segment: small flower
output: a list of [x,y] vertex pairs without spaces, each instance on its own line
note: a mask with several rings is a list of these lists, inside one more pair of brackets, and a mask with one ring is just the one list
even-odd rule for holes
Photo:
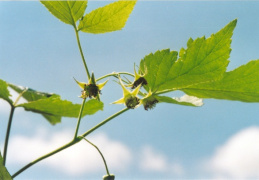
[[79,87],[83,89],[82,93],[80,97],[84,99],[88,98],[86,97],[93,98],[91,97],[98,99],[99,101],[99,95],[101,91],[101,90],[108,81],[108,80],[103,83],[99,84],[96,84],[95,81],[94,75],[92,72],[91,80],[90,78],[88,85],[87,83],[81,82],[78,81],[74,78],[76,82],[79,86]]
[[135,78],[131,88],[133,89],[139,86],[139,85],[144,86],[142,85],[147,85],[147,82],[145,78],[144,79],[144,75],[141,75],[137,73],[135,68],[135,64],[134,63],[134,68]]
[[159,101],[157,99],[155,94],[154,96],[150,90],[149,93],[141,100],[141,104],[143,104],[145,110],[153,109]]
[[122,86],[123,92],[123,97],[120,99],[112,103],[115,104],[124,104],[128,107],[126,108],[134,109],[138,104],[139,106],[140,101],[138,97],[137,96],[137,95],[139,92],[141,85],[139,85],[136,89],[131,92],[127,89],[126,88],[122,82],[121,78],[119,77],[121,88]]

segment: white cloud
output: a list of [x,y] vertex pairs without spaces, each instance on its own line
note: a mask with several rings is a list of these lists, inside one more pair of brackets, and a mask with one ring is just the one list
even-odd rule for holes
[[[77,144],[47,159],[40,162],[41,165],[46,166],[69,175],[81,175],[86,173],[90,173],[101,172],[105,173],[105,168],[102,159],[98,152],[95,148],[85,141],[82,141]],[[24,164],[29,162],[40,156],[45,154],[62,145],[70,141],[72,137],[73,133],[67,130],[62,131],[55,134],[50,137],[48,132],[44,129],[38,131],[37,135],[33,137],[21,136],[14,136],[10,143],[8,155],[8,162],[14,164],[20,163]],[[98,146],[101,151],[105,157],[108,164],[109,169],[113,171],[124,171],[130,165],[131,159],[131,153],[129,149],[123,144],[119,142],[109,139],[105,134],[97,134],[99,135],[92,136],[89,140]]]
[[250,127],[239,132],[233,136],[224,144],[216,150],[215,154],[211,158],[208,163],[210,171],[215,175],[219,177],[232,178],[259,178],[259,127]]
[[178,101],[179,102],[185,102],[190,103],[196,106],[202,106],[203,104],[203,100],[194,96],[190,96],[185,94],[186,95],[184,95],[181,97],[180,98],[178,97],[172,98]]
[[154,151],[151,147],[147,146],[145,147],[143,147],[141,154],[140,168],[144,170],[145,171],[152,171],[163,172],[167,171],[167,161],[166,157],[161,154],[158,153]]
[[144,146],[141,151],[139,166],[143,171],[152,172],[168,173],[176,175],[183,175],[184,171],[182,167],[179,163],[175,163],[169,162],[167,157],[161,153],[158,152],[153,149],[152,147],[148,146]]
[[[132,152],[127,146],[120,142],[111,139],[105,134],[101,133],[93,136],[87,137],[90,141],[99,147],[105,158],[111,173],[115,173],[129,171],[134,164],[139,164],[140,171],[147,173],[152,172],[166,174],[175,176],[180,176],[184,174],[183,167],[179,163],[170,161],[167,157],[150,146],[143,146],[140,152]],[[7,161],[11,165],[17,165],[22,166],[51,151],[69,142],[73,136],[73,131],[67,130],[51,133],[46,128],[37,129],[35,136],[31,137],[23,135],[16,135],[12,136],[12,139],[9,144]],[[37,164],[38,167],[47,167],[62,173],[73,177],[82,175],[84,174],[105,173],[105,168],[101,157],[96,149],[84,140],[81,141],[81,142],[50,157],[42,161]],[[135,163],[132,158],[137,156],[142,158],[135,158]]]

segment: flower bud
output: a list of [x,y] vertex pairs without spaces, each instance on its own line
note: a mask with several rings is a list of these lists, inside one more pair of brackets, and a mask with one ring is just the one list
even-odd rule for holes
[[103,176],[103,180],[115,180],[115,175],[111,174]]
[[84,99],[88,98],[86,97],[93,98],[97,98],[95,99],[99,100],[99,95],[101,91],[101,90],[108,81],[108,80],[103,83],[99,84],[96,84],[93,72],[91,78],[88,83],[89,84],[82,82],[81,82],[78,81],[74,78],[76,82],[79,86],[79,87],[83,89],[82,93],[80,97]]
[[126,108],[134,109],[140,102],[139,98],[133,95],[127,95],[129,96],[125,97],[125,105],[128,107]]
[[131,88],[133,89],[139,86],[139,85],[144,86],[142,85],[147,85],[147,82],[145,78],[144,79],[144,75],[141,75],[136,72],[135,63],[134,65],[134,70],[135,76],[133,84],[132,82],[132,87]]
[[144,86],[142,85],[147,85],[147,82],[145,78],[144,77],[140,77],[134,81],[131,88],[133,89],[140,85],[141,85]]
[[124,104],[128,107],[126,108],[134,109],[138,104],[139,106],[140,101],[138,97],[137,96],[139,92],[141,85],[139,85],[136,89],[135,88],[132,92],[127,89],[122,82],[122,81],[119,76],[119,82],[122,88],[123,92],[123,97],[120,99],[112,103],[115,104]]

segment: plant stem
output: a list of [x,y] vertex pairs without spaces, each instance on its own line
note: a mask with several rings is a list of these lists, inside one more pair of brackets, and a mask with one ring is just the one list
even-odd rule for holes
[[9,118],[7,129],[5,140],[3,155],[3,165],[5,166],[7,154],[8,144],[10,132],[12,123],[13,116],[15,108],[15,106],[11,105],[11,109],[10,113]]
[[22,168],[14,174],[13,173],[12,178],[16,177],[18,175],[24,171],[28,168],[42,160],[51,156],[73,145],[81,141],[83,139],[79,137],[85,137],[109,121],[113,119],[123,113],[130,109],[127,108],[124,108],[124,109],[116,113],[103,121],[82,135],[73,139],[72,141],[53,151],[31,162]]
[[78,31],[75,26],[75,31],[78,45],[82,59],[85,69],[87,74],[88,80],[89,81],[91,77],[86,63],[83,52],[82,50],[80,41]]
[[112,76],[116,77],[120,74],[124,74],[129,75],[133,77],[134,77],[134,75],[130,73],[126,72],[114,72],[109,74],[108,74],[101,77],[97,79],[96,78],[96,82],[108,77]]
[[76,128],[74,137],[74,141],[77,137],[79,128],[82,115],[82,114],[84,107],[86,99],[83,99],[83,100],[79,114]]
[[128,109],[129,111],[129,108],[125,108],[120,111],[111,116],[100,123],[83,134],[80,136],[85,137],[94,131],[108,122],[121,114],[127,111]]
[[18,175],[24,171],[28,168],[40,161],[53,155],[73,145],[79,142],[80,140],[81,139],[77,139],[75,140],[74,140],[57,149],[37,159],[31,162],[18,171],[14,174],[13,173],[12,178],[16,177]]
[[110,175],[106,161],[103,155],[97,146],[88,140],[84,137],[81,137],[90,144],[95,147],[101,156],[105,165],[106,171],[108,175]]

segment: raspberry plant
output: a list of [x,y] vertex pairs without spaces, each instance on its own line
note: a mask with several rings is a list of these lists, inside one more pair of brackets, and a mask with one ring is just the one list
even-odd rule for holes
[[[0,178],[8,180],[15,177],[33,165],[83,140],[85,140],[96,148],[102,157],[105,165],[107,174],[102,179],[115,179],[114,175],[110,174],[104,157],[99,149],[93,143],[86,139],[87,136],[106,123],[129,110],[142,106],[146,110],[150,110],[161,103],[168,103],[189,106],[203,106],[202,98],[209,98],[249,102],[259,102],[259,60],[254,60],[247,63],[232,71],[226,72],[229,60],[231,49],[231,39],[237,20],[232,21],[219,31],[208,38],[202,37],[194,40],[191,38],[188,40],[186,49],[182,48],[179,52],[168,49],[160,50],[145,56],[140,62],[137,70],[134,64],[134,74],[127,72],[114,72],[103,76],[96,79],[93,72],[90,76],[89,71],[80,42],[79,32],[98,34],[121,30],[124,26],[137,1],[118,1],[114,2],[85,14],[88,1],[40,1],[57,19],[73,27],[75,34],[84,69],[85,69],[87,82],[80,82],[75,80],[82,90],[81,96],[82,100],[82,104],[74,104],[70,101],[64,100],[57,94],[53,94],[37,91],[30,88],[23,87],[12,84],[0,79],[0,98],[8,102],[11,108],[6,135],[3,154],[0,153]],[[16,108],[21,107],[28,111],[40,114],[53,125],[60,122],[62,117],[77,117],[78,121],[75,131],[74,137],[71,141],[59,148],[29,163],[12,175],[9,174],[5,165],[7,160],[8,144],[13,115]],[[101,99],[101,90],[109,80],[103,81],[109,77],[114,77],[118,82],[122,88],[123,94],[122,98],[114,102],[114,104],[123,104],[127,107],[112,115],[84,133],[78,136],[78,131],[81,119],[87,115],[92,115],[103,109],[104,104]],[[179,90],[187,94],[182,97],[176,98],[169,97],[166,93]],[[8,88],[11,88],[19,94],[18,98],[13,102]],[[21,96],[28,102],[25,103],[19,103]],[[126,78],[122,78],[121,75],[127,76],[135,79],[131,81]]]

